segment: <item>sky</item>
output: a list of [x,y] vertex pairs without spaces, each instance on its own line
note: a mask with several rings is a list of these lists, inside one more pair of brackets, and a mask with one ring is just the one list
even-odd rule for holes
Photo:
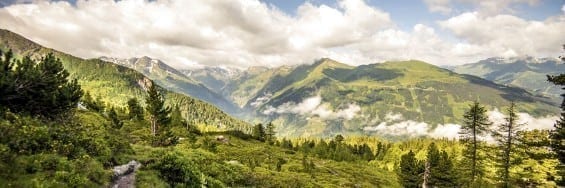
[[55,1],[43,0],[0,0],[0,28],[10,30],[45,46],[84,58],[110,57],[125,58],[147,56],[159,59],[178,68],[200,68],[204,66],[219,66],[239,68],[254,66],[275,66],[311,63],[320,58],[327,57],[351,65],[358,65],[391,61],[416,59],[440,66],[449,66],[471,63],[491,57],[556,57],[563,54],[562,47],[565,42],[565,0],[336,0],[150,0],[88,0]]

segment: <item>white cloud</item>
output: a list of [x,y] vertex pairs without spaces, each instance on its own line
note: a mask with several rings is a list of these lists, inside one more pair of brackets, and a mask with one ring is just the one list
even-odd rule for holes
[[[458,139],[461,125],[457,124],[438,124],[435,128],[427,123],[410,120],[400,121],[404,119],[401,114],[389,113],[385,116],[384,121],[375,126],[370,126],[364,127],[363,131],[374,132],[384,135],[401,136],[406,136],[413,137],[426,136],[434,138],[441,138]],[[553,125],[558,118],[555,116],[541,117],[537,118],[525,113],[518,113],[518,124],[524,124],[523,130],[544,129],[553,129]],[[489,119],[494,124],[488,129],[493,130],[499,125],[505,122],[505,114],[501,113],[498,109],[486,112]],[[482,140],[489,142],[495,142],[494,138],[489,134],[481,136]]]
[[319,96],[315,96],[303,100],[303,101],[297,104],[290,102],[285,103],[277,107],[268,106],[262,113],[267,115],[272,114],[298,114],[303,115],[308,117],[317,116],[325,120],[342,118],[346,120],[350,120],[356,117],[361,110],[360,106],[356,104],[348,104],[346,109],[339,109],[335,111],[330,109],[328,103],[322,103],[322,98]]
[[374,131],[379,133],[379,134],[399,136],[408,136],[412,137],[421,136],[427,135],[429,127],[427,123],[412,121],[413,120],[409,120],[407,121],[400,122],[389,125],[388,126],[387,122],[383,122],[376,126],[372,127],[365,127],[364,130],[367,131]]
[[518,12],[512,7],[519,4],[526,4],[530,6],[534,6],[538,4],[540,0],[424,0],[424,3],[427,5],[430,12],[437,12],[445,14],[452,12],[453,8],[456,4],[464,4],[474,6],[474,8],[483,14],[488,15],[494,15],[502,13],[514,13]]
[[386,114],[384,119],[385,119],[386,122],[390,122],[402,120],[404,119],[402,114],[398,113],[394,113],[390,112]]
[[434,129],[428,124],[423,122],[419,122],[410,120],[403,121],[394,123],[386,122],[382,122],[376,126],[372,126],[364,127],[363,131],[376,132],[382,135],[402,136],[413,137],[426,136],[434,138],[442,138],[457,139],[459,135],[460,125],[454,124],[437,125]]
[[[560,16],[544,21],[528,21],[514,16],[465,13],[440,22],[442,28],[454,33],[457,40],[447,39],[429,25],[417,24],[407,31],[398,28],[387,12],[371,6],[362,0],[339,0],[335,7],[305,3],[298,8],[295,16],[288,15],[274,7],[257,0],[234,0],[230,1],[210,0],[159,0],[155,1],[133,0],[111,1],[92,1],[78,0],[76,6],[60,1],[55,2],[39,1],[32,4],[18,4],[0,8],[0,27],[11,30],[46,46],[86,58],[105,56],[124,58],[150,56],[177,67],[199,67],[205,65],[221,65],[241,68],[255,65],[276,66],[292,64],[309,63],[321,57],[329,57],[348,64],[357,65],[392,60],[420,59],[437,65],[450,65],[466,63],[493,56],[533,55],[538,56],[557,56],[561,51],[560,47],[563,42],[564,18]],[[442,6],[451,3],[445,0],[429,0],[428,3],[438,5],[437,11],[448,12]],[[491,6],[506,6],[518,1],[506,0]],[[481,1],[485,7],[490,6],[487,1]]]
[[[517,124],[523,125],[521,128],[525,130],[541,129],[550,130],[554,128],[553,126],[556,121],[558,118],[557,116],[553,116],[539,117],[538,118],[534,117],[527,113],[517,112],[518,117]],[[501,113],[498,109],[494,109],[494,110],[487,112],[490,121],[493,122],[492,128],[496,127],[497,126],[506,122],[505,118],[507,114]]]
[[452,8],[450,6],[450,0],[424,0],[424,1],[428,7],[429,11],[434,12],[438,12],[444,14],[450,13],[452,10]]
[[457,124],[447,124],[443,125],[439,125],[434,129],[429,132],[429,136],[435,138],[444,138],[455,139],[459,138],[459,133],[461,126]]
[[251,103],[249,104],[254,107],[258,107],[263,104],[264,104],[270,100],[272,96],[272,94],[270,93],[265,93],[263,96],[259,97],[254,101]]
[[469,54],[470,55],[485,57],[494,56],[501,56],[503,57],[525,55],[550,56],[554,56],[561,45],[565,40],[565,17],[561,16],[550,18],[544,21],[528,21],[518,17],[509,15],[483,16],[476,12],[467,12],[443,21],[439,21],[439,26],[452,32],[458,37],[466,42],[467,47],[473,49]]

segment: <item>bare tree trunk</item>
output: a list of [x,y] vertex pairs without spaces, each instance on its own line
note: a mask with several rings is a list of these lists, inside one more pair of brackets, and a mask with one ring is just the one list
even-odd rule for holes
[[426,161],[424,166],[424,170],[423,179],[422,188],[427,188],[428,181],[430,170],[430,166],[428,161]]

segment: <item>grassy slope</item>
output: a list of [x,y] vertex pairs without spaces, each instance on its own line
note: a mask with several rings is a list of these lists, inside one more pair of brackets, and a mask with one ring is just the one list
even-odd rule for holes
[[[0,48],[5,50],[11,48],[18,57],[29,55],[36,58],[51,52],[61,59],[66,70],[71,74],[71,78],[76,78],[84,90],[91,93],[95,97],[100,96],[102,100],[114,106],[121,107],[125,107],[128,99],[132,97],[137,97],[142,103],[145,96],[144,85],[148,81],[146,77],[137,71],[111,63],[95,59],[86,60],[79,58],[51,49],[43,47],[21,36],[6,30],[0,30]],[[248,125],[242,121],[231,117],[214,106],[202,101],[180,94],[166,91],[166,100],[168,104],[179,104],[184,115],[188,114],[187,118],[192,120],[197,124],[203,124],[216,126],[222,128],[232,128],[247,129]]]
[[527,89],[536,94],[550,97],[555,104],[559,104],[561,101],[560,92],[561,94],[560,88],[548,82],[546,76],[548,74],[553,75],[565,71],[565,66],[559,64],[548,60],[542,63],[528,63],[520,61],[509,63],[498,63],[487,60],[484,60],[477,63],[461,65],[454,68],[453,70],[458,73],[473,75],[493,81],[500,84],[506,84]]
[[[212,164],[234,165],[241,169],[243,174],[249,177],[256,187],[353,187],[357,186],[364,187],[401,187],[398,183],[396,174],[392,171],[385,170],[379,167],[375,164],[364,161],[346,162],[338,162],[309,156],[308,159],[312,159],[315,165],[313,176],[303,171],[302,162],[303,153],[296,151],[268,145],[264,143],[253,140],[245,140],[232,136],[227,136],[229,143],[225,144],[219,144],[217,151],[213,152],[200,149],[191,149],[191,144],[184,142],[172,148],[165,149],[148,147],[139,145],[135,145],[136,157],[143,163],[151,159],[160,151],[166,150],[170,151],[174,150],[184,152],[188,155],[197,155],[206,158],[204,166],[197,168],[209,168]],[[155,171],[143,168],[138,173],[138,187],[166,187]],[[280,172],[275,169],[276,161],[280,157],[288,162],[283,164]],[[252,169],[249,166],[250,159],[258,159],[259,165]],[[229,160],[233,164],[227,164]],[[196,143],[201,142],[202,138]],[[215,135],[209,135],[210,138]]]
[[273,93],[271,100],[257,110],[259,115],[268,106],[278,106],[288,102],[300,103],[303,99],[313,96],[321,95],[323,102],[329,104],[329,108],[334,110],[346,108],[350,104],[359,104],[362,115],[348,121],[338,120],[324,120],[317,117],[306,117],[294,114],[282,114],[267,118],[287,127],[281,127],[278,131],[284,135],[291,136],[306,136],[310,135],[325,136],[336,134],[342,132],[353,134],[366,134],[361,129],[366,126],[374,126],[382,122],[388,113],[399,113],[403,115],[404,119],[425,122],[433,126],[448,123],[461,123],[463,113],[470,103],[476,100],[486,105],[490,109],[502,109],[514,101],[518,102],[519,111],[541,116],[558,113],[558,109],[548,103],[546,99],[534,96],[522,89],[503,86],[477,77],[462,75],[419,61],[390,62],[353,67],[327,59],[323,59],[315,64],[299,66],[290,73],[272,77],[266,85],[248,103],[252,102],[264,93]]

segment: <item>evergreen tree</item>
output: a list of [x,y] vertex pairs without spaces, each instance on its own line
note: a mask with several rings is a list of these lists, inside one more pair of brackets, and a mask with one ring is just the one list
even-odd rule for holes
[[375,157],[371,148],[365,143],[364,144],[360,146],[360,155],[362,158],[363,159],[367,161],[373,160]]
[[89,92],[86,92],[84,96],[83,97],[83,103],[87,109],[97,112],[102,113],[104,110],[104,104],[100,96],[95,99],[93,99]]
[[421,177],[423,172],[423,168],[421,164],[416,160],[414,152],[411,149],[408,153],[401,156],[400,167],[399,172],[399,176],[402,186],[408,188],[415,188],[420,186],[422,181]]
[[334,140],[338,143],[340,143],[344,141],[344,137],[340,134],[339,134],[335,136]]
[[323,158],[327,158],[327,154],[328,154],[330,149],[327,143],[323,140],[321,140],[316,146],[314,150],[314,151],[318,157]]
[[[561,164],[560,167],[560,173],[562,177],[565,177],[565,93],[561,94],[561,96],[563,99],[560,107],[562,110],[560,118],[554,125],[554,129],[551,133],[551,147],[556,154]],[[561,74],[559,75],[548,75],[548,81],[554,84],[554,85],[561,86],[563,91],[565,88],[565,74]],[[560,185],[565,185],[565,180],[559,182]],[[565,63],[565,56],[561,56],[561,60]],[[563,49],[565,50],[565,45],[563,45]]]
[[130,119],[137,120],[141,120],[145,119],[143,117],[144,110],[143,109],[136,98],[134,97],[135,98],[130,98],[127,103],[129,112],[128,114]]
[[20,61],[14,60],[11,51],[7,53],[0,52],[4,56],[1,58],[0,88],[2,96],[0,99],[0,106],[13,112],[22,113],[34,116],[38,116],[49,119],[58,119],[72,117],[67,115],[76,107],[83,93],[82,89],[76,80],[68,80],[69,73],[63,67],[62,62],[51,53],[42,58],[37,62],[26,56]]
[[287,138],[283,138],[282,143],[281,141],[281,146],[282,148],[291,149],[292,151],[293,147],[292,143],[291,141],[286,139]]
[[279,173],[282,169],[282,165],[286,164],[287,162],[286,160],[282,158],[278,158],[276,165],[276,169]]
[[517,181],[512,183],[518,187],[551,187],[556,185],[554,183],[556,174],[555,171],[558,164],[558,161],[550,149],[550,130],[532,130],[530,131],[519,131],[517,137],[518,143],[516,152],[518,155],[516,166],[512,168],[515,173],[515,179]]
[[0,50],[0,97],[0,108],[0,112],[3,112],[7,106],[8,102],[8,96],[14,96],[15,94],[14,83],[15,85],[14,78],[14,64],[15,66],[17,60],[13,59],[13,54],[11,50],[5,53],[4,54],[2,50]]
[[119,119],[118,115],[115,110],[113,106],[108,113],[108,118],[109,118],[111,122],[112,128],[116,129],[120,129],[123,125],[123,122]]
[[171,122],[170,123],[171,126],[184,126],[185,124],[184,118],[182,116],[180,109],[178,105],[174,105],[174,107],[172,109],[170,117]]
[[426,165],[427,173],[424,174],[425,181],[427,186],[434,187],[457,187],[457,180],[455,171],[453,169],[453,165],[446,151],[440,152],[434,142],[428,148]]
[[474,104],[470,106],[469,110],[465,112],[464,117],[464,122],[459,133],[460,135],[460,140],[465,147],[463,153],[464,159],[464,163],[461,165],[465,165],[465,172],[470,172],[469,177],[471,178],[469,183],[474,184],[478,177],[483,173],[482,164],[483,157],[480,154],[481,146],[481,142],[478,137],[484,135],[487,130],[488,126],[492,124],[488,119],[485,108],[477,102],[474,102]]
[[515,149],[518,140],[516,138],[517,133],[521,125],[517,123],[518,117],[515,108],[514,102],[512,102],[507,110],[507,116],[505,119],[505,123],[499,125],[496,131],[493,132],[493,136],[496,140],[498,144],[497,144],[500,150],[499,167],[500,178],[501,178],[503,184],[502,187],[510,187],[511,184],[510,179],[510,171],[509,171],[512,166],[512,156],[511,156]]
[[157,135],[159,130],[159,126],[164,126],[170,123],[170,119],[169,115],[171,111],[170,107],[165,107],[163,95],[158,91],[158,86],[152,81],[151,81],[147,91],[148,95],[146,98],[146,111],[149,113],[151,125],[151,131],[153,136]]
[[268,143],[272,145],[276,139],[275,134],[276,134],[275,129],[275,127],[273,123],[271,122],[269,122],[266,127],[265,134],[265,139]]
[[262,124],[260,123],[254,126],[252,134],[253,138],[260,141],[265,141],[265,134],[266,136],[265,130]]

